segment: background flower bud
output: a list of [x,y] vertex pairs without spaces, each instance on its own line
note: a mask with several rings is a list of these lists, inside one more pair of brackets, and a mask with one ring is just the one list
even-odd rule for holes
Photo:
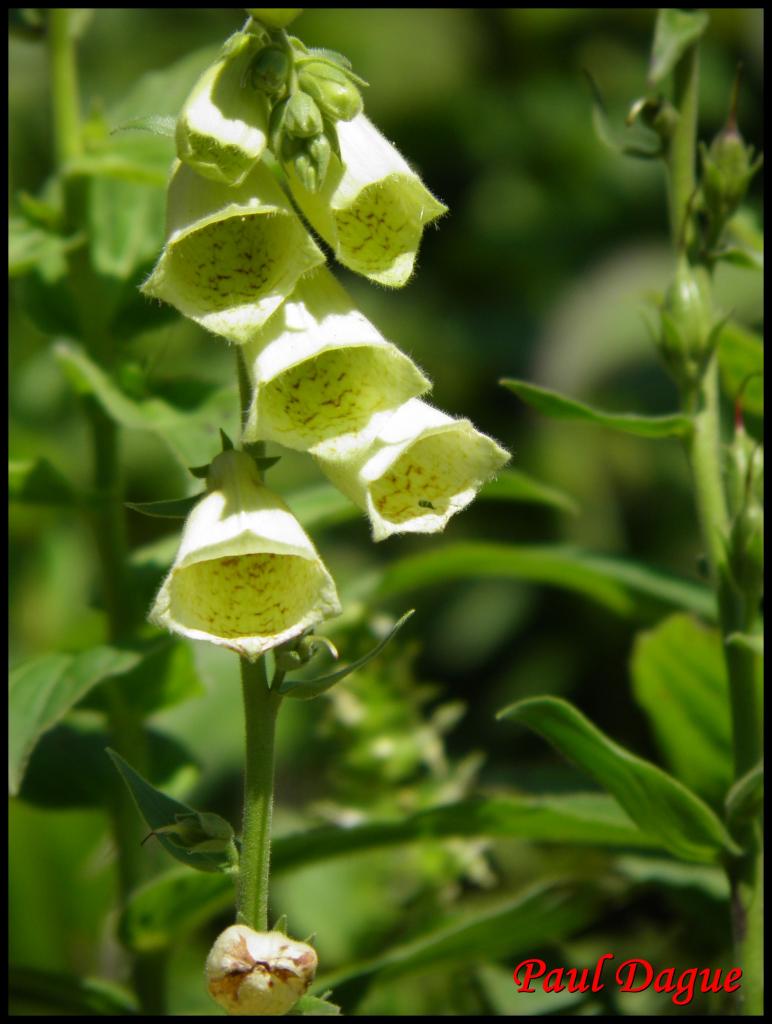
[[257,932],[244,925],[232,925],[217,938],[207,958],[205,969],[208,989],[213,998],[231,1015],[284,1015],[307,990],[314,977],[318,962],[315,950],[308,944],[296,941],[277,931]]
[[285,504],[261,483],[254,461],[242,451],[228,450],[217,456],[210,468],[208,480],[209,493],[194,507],[185,524],[177,557],[159,592],[149,616],[153,623],[180,635],[224,646],[251,660],[325,619],[340,613],[340,606],[334,584],[311,542]]
[[691,267],[686,259],[682,258],[679,262],[672,282],[666,293],[661,313],[662,332],[659,344],[661,354],[676,380],[687,386],[693,385],[700,377],[717,341],[716,321],[712,309],[709,279],[704,267]]
[[290,293],[301,275],[325,261],[323,255],[297,217],[267,167],[260,162],[238,188],[229,188],[201,178],[184,164],[177,164],[169,186],[167,208],[167,243],[151,275],[142,288],[144,294],[164,300],[207,329],[241,345],[249,340]]
[[403,285],[411,276],[424,227],[447,211],[446,207],[432,196],[398,151],[377,130],[362,113],[349,122],[341,121],[336,126],[341,159],[334,158],[321,191],[317,195],[305,187],[299,175],[287,168],[292,195],[311,225],[333,249],[336,257],[343,265],[382,284],[395,287]]
[[400,408],[379,431],[374,440],[358,449],[351,445],[341,446],[334,441],[318,446],[313,453],[323,471],[337,487],[369,515],[374,540],[379,541],[395,533],[441,532],[451,517],[471,502],[482,485],[509,460],[509,454],[490,438],[476,430],[468,420],[456,420],[418,399],[413,399]]
[[243,436],[246,441],[270,440],[304,451],[333,438],[357,434],[369,427],[373,434],[404,401],[428,391],[429,381],[406,355],[386,340],[358,310],[331,273],[323,267],[301,278],[293,293],[255,338],[244,348],[244,357],[252,387],[252,398]]
[[224,56],[202,74],[185,103],[178,119],[175,134],[178,158],[208,179],[232,186],[239,185],[261,157],[266,145],[268,106],[264,98],[244,86],[244,78],[253,56],[255,39],[244,33],[236,33],[224,46]]

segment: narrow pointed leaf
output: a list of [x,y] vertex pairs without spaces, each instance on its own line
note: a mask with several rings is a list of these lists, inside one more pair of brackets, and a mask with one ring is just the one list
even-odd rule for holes
[[750,820],[760,814],[763,809],[764,791],[764,765],[762,760],[744,775],[738,779],[728,792],[725,803],[727,819],[732,826]]
[[620,804],[641,829],[657,839],[674,855],[684,860],[702,863],[717,863],[728,853],[737,854],[739,850],[714,812],[693,793],[667,773],[613,742],[568,702],[554,697],[526,699],[500,712],[497,717],[512,719],[534,730],[548,740],[558,751],[585,771],[618,800]]
[[279,692],[287,696],[305,700],[312,699],[324,692],[350,674],[362,667],[379,654],[405,623],[415,613],[413,608],[400,618],[387,635],[370,651],[362,657],[333,673],[312,680],[290,679],[285,679],[279,688]]
[[558,419],[583,420],[626,433],[652,439],[687,436],[693,430],[689,416],[678,414],[660,416],[648,416],[630,413],[608,413],[562,395],[552,390],[514,379],[505,379],[500,382],[525,402],[543,414]]
[[554,488],[519,470],[507,469],[501,471],[496,478],[483,486],[479,492],[477,500],[508,501],[548,505],[572,514],[578,514],[578,505],[572,497],[559,489]]
[[164,518],[185,519],[196,504],[205,495],[203,493],[183,498],[142,503],[126,502],[126,507],[146,516]]
[[[116,752],[108,748],[106,752],[113,762],[130,792],[139,812],[151,830],[155,830],[176,824],[178,815],[195,816],[199,813],[187,805],[168,796],[154,787],[138,773]],[[192,852],[184,848],[164,834],[160,834],[155,838],[171,856],[190,867],[209,872],[228,871],[232,864],[226,854],[213,852],[203,853]]]
[[12,1015],[21,1014],[18,1008],[20,1003],[27,1003],[35,1008],[30,1015],[46,1015],[50,1013],[81,1016],[88,1015],[135,1015],[139,1010],[132,995],[120,985],[97,978],[84,978],[38,968],[12,965],[9,969],[9,994],[17,1009]]
[[656,86],[671,73],[688,48],[699,40],[709,23],[709,15],[703,10],[686,10],[671,8],[661,8],[658,12],[649,70],[649,82],[651,86]]
[[34,460],[9,460],[9,498],[14,501],[30,504],[47,505],[71,505],[77,501],[74,491],[63,475],[45,457]]

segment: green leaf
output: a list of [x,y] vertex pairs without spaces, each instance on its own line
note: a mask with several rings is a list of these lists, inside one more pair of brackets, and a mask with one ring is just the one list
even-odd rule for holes
[[68,240],[32,224],[25,217],[11,217],[8,222],[9,238],[8,263],[8,273],[11,278],[20,277],[53,257],[63,259],[74,240]]
[[[120,690],[123,703],[136,715],[143,718],[157,711],[174,706],[180,703],[203,694],[204,690],[196,669],[191,645],[173,637],[163,636],[144,649],[142,660],[138,666],[121,677],[115,684]],[[97,690],[92,692],[81,706],[94,707],[106,710],[103,693]]]
[[[350,827],[318,826],[275,838],[272,845],[272,872],[280,874],[339,857],[416,842],[456,837],[518,838],[548,843],[639,849],[657,848],[657,842],[637,828],[614,800],[603,793],[550,796],[502,795],[475,798],[427,809],[394,821],[375,821]],[[138,951],[162,948],[178,940],[185,930],[227,910],[233,901],[232,879],[223,875],[192,874],[175,869],[135,893],[121,918],[121,935]]]
[[186,519],[193,507],[204,497],[204,492],[184,498],[141,503],[125,502],[125,506],[141,514],[152,517],[179,519]]
[[336,998],[342,998],[341,984],[376,976],[389,981],[409,973],[442,967],[464,969],[489,960],[510,959],[517,955],[563,939],[588,924],[598,911],[598,895],[589,887],[567,883],[541,884],[515,896],[498,896],[472,912],[459,913],[448,922],[370,959],[341,969],[319,979],[314,988],[333,988]]
[[39,458],[34,461],[30,460],[9,460],[9,498],[14,501],[30,504],[61,506],[68,506],[77,502],[76,496],[70,485],[63,475],[46,458]]
[[688,48],[699,40],[709,23],[709,16],[704,10],[658,9],[648,77],[650,86],[657,86],[672,72]]
[[312,699],[320,695],[347,676],[362,667],[379,654],[401,628],[414,613],[414,609],[410,609],[398,620],[390,631],[378,644],[362,657],[330,674],[312,679],[285,679],[279,687],[278,692],[286,696],[304,700]]
[[[107,732],[81,715],[57,725],[43,736],[32,754],[19,794],[24,802],[38,807],[64,809],[97,807],[108,808],[114,803],[116,789],[121,783],[109,769],[105,757],[110,738]],[[144,739],[148,776],[155,786],[179,787],[196,782],[198,769],[188,749],[177,740],[154,729],[144,731]]]
[[[130,791],[138,810],[151,830],[157,830],[177,823],[177,815],[198,815],[197,811],[185,804],[168,796],[153,786],[130,766],[119,754],[108,748],[106,752],[110,757]],[[232,862],[227,853],[211,852],[193,852],[185,848],[167,835],[159,834],[155,838],[171,856],[188,866],[206,872],[231,871]]]
[[613,742],[569,703],[557,698],[545,697],[524,700],[500,712],[497,717],[512,719],[538,732],[560,752],[589,774],[605,789],[612,794],[641,830],[654,837],[678,859],[703,863],[718,863],[728,853],[739,853],[738,849],[717,816],[697,796],[675,779],[654,765],[640,758]]
[[92,183],[89,192],[89,233],[92,261],[97,272],[108,277],[126,280],[139,268],[145,266],[156,256],[164,241],[165,199],[164,189],[154,185],[97,177]]
[[143,131],[169,138],[174,138],[176,123],[176,118],[171,116],[160,116],[151,115],[132,118],[113,129],[112,134],[133,130]]
[[600,142],[613,152],[622,155],[648,160],[659,158],[662,153],[661,141],[645,145],[628,142],[622,142],[616,135],[612,126],[602,94],[593,76],[585,68],[584,75],[588,82],[592,97],[592,123],[596,136]]
[[146,430],[156,433],[166,442],[173,453],[185,467],[198,463],[207,448],[213,456],[220,451],[219,431],[223,425],[236,417],[238,409],[233,400],[234,388],[215,390],[192,381],[178,381],[175,405],[160,396],[137,400],[130,397],[77,345],[67,342],[59,342],[54,345],[54,353],[75,389],[81,393],[93,394],[108,415],[127,429]]
[[513,983],[513,969],[491,964],[481,965],[477,971],[475,977],[493,1013],[499,1016],[539,1016],[549,1014],[560,1014],[585,999],[585,994],[579,991],[571,992],[566,988],[561,991],[544,991],[540,988],[527,992],[520,992]]
[[286,497],[286,501],[291,510],[306,531],[317,529],[360,518],[362,513],[339,491],[330,484],[322,483],[308,486],[290,493]]
[[673,889],[696,889],[717,901],[727,903],[730,898],[730,886],[725,870],[717,866],[686,864],[648,854],[644,855],[627,854],[615,858],[613,864],[616,871],[637,885],[651,885],[657,888],[666,887]]
[[323,997],[308,995],[303,995],[288,1013],[287,1015],[341,1015],[341,1008]]
[[122,942],[135,952],[144,953],[167,948],[191,930],[226,910],[234,901],[234,877],[220,874],[191,873],[187,868],[174,868],[133,892],[119,920],[118,934]]
[[9,994],[12,1001],[11,1014],[29,1015],[15,1005],[20,1002],[34,1007],[30,1015],[47,1015],[51,1012],[79,1015],[134,1015],[138,1013],[138,1007],[132,995],[125,989],[115,983],[93,978],[83,978],[32,967],[10,966],[9,973]]
[[556,419],[585,420],[612,429],[650,439],[687,436],[692,431],[692,423],[688,416],[677,414],[662,416],[647,416],[629,413],[607,413],[548,389],[518,380],[505,379],[500,382],[525,402],[541,413]]
[[722,328],[718,343],[718,355],[720,372],[723,389],[730,398],[736,399],[742,394],[741,401],[743,410],[753,415],[764,417],[764,351],[763,340],[760,335],[730,321]]
[[668,618],[655,628],[636,637],[631,664],[633,690],[636,700],[648,716],[668,766],[679,779],[703,797],[715,803],[722,801],[732,777],[732,761],[728,692],[720,635],[716,630],[706,628],[690,616],[680,614]]
[[727,819],[731,827],[744,823],[760,815],[763,810],[764,788],[764,765],[762,760],[736,781],[727,794],[725,803]]
[[567,546],[521,546],[479,542],[466,542],[433,549],[393,562],[377,580],[365,581],[377,596],[390,597],[403,594],[419,587],[441,584],[458,579],[509,578],[559,586],[577,592],[626,617],[660,617],[664,611],[684,608],[709,619],[715,619],[715,599],[707,588],[632,562],[586,552]]
[[575,500],[563,491],[549,486],[521,471],[509,469],[501,471],[495,479],[482,487],[478,495],[478,500],[509,501],[548,505],[576,515],[579,509]]
[[138,664],[140,656],[137,652],[105,646],[101,646],[76,654],[48,654],[34,657],[11,670],[9,682],[9,795],[18,794],[31,753],[42,735],[51,728],[91,689],[107,678],[126,672]]
[[763,658],[764,654],[764,638],[762,634],[731,633],[727,638],[726,642],[730,645],[743,647],[749,650]]

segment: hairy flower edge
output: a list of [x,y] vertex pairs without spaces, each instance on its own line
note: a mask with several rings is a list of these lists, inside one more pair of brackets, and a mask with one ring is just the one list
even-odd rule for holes
[[240,345],[250,340],[292,291],[301,276],[324,262],[324,257],[292,209],[267,167],[259,162],[238,188],[230,188],[203,178],[179,161],[175,166],[169,186],[167,206],[167,243],[154,269],[141,289],[145,295],[163,300],[206,329]]
[[418,399],[412,399],[399,409],[378,432],[374,440],[365,440],[358,448],[349,442],[342,446],[333,441],[311,451],[321,469],[333,483],[369,516],[374,541],[380,541],[395,533],[431,533],[443,530],[450,518],[470,503],[481,486],[509,461],[510,455],[491,438],[477,430],[469,420],[453,418]]
[[244,346],[244,358],[252,388],[252,397],[243,435],[246,441],[271,440],[301,451],[343,435],[357,435],[367,428],[373,433],[408,399],[426,393],[431,384],[411,359],[384,338],[356,308],[348,295],[325,267],[303,276],[296,288],[253,341]]
[[246,453],[230,450],[217,457],[210,468],[209,493],[194,507],[185,524],[177,556],[154,602],[149,618],[154,624],[191,639],[203,640],[228,648],[251,660],[342,611],[333,580],[306,534],[282,500],[261,483],[254,461]]
[[307,191],[291,171],[288,175],[293,197],[312,226],[333,249],[338,260],[348,268],[386,286],[401,287],[412,275],[424,228],[447,211],[446,207],[430,193],[396,148],[387,141],[363,113],[349,121],[336,124],[341,160],[333,156],[324,186],[317,195]]

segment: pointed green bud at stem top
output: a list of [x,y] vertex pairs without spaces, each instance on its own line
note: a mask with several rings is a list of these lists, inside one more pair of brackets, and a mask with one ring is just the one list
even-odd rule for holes
[[317,194],[305,187],[299,175],[288,166],[288,176],[293,196],[312,226],[334,250],[336,257],[343,265],[384,285],[398,287],[406,283],[412,273],[424,227],[446,212],[446,207],[432,196],[398,151],[377,130],[362,113],[350,121],[339,121],[336,126],[341,159],[333,156],[323,187]]
[[236,33],[225,45],[222,57],[202,74],[185,103],[177,122],[175,137],[179,159],[206,178],[231,186],[239,185],[259,160],[266,146],[268,107],[265,98],[244,86],[244,80],[258,41],[246,33]]
[[250,16],[264,25],[270,28],[277,29],[284,28],[302,13],[303,9],[245,9]]
[[412,399],[390,417],[374,439],[358,447],[349,439],[318,446],[312,453],[321,469],[339,489],[369,515],[374,540],[379,541],[395,533],[424,533],[442,531],[449,519],[472,501],[480,487],[509,460],[510,455],[492,439],[476,430],[468,420],[456,420],[418,399]]
[[386,340],[358,310],[331,273],[323,267],[301,278],[292,294],[253,341],[244,348],[245,363],[252,388],[252,398],[244,430],[244,441],[271,440],[294,449],[307,450],[331,439],[357,435],[369,427],[372,436],[401,404],[429,390],[430,382],[407,356]]
[[302,92],[297,92],[288,99],[284,112],[283,129],[288,135],[298,138],[309,138],[320,134],[323,129],[322,117],[318,107],[311,97]]
[[204,640],[229,648],[252,660],[341,611],[334,584],[313,545],[285,504],[262,484],[254,461],[245,453],[233,450],[223,452],[212,461],[208,478],[208,493],[194,508],[187,519],[176,559],[158,594],[150,614],[151,622],[187,638]]
[[361,113],[363,108],[362,98],[357,87],[345,73],[345,71],[317,61],[311,61],[302,65],[298,74],[299,87],[314,100],[323,114],[333,121],[349,121]]
[[308,989],[315,976],[318,962],[315,950],[306,943],[291,939],[280,931],[258,932],[244,925],[231,925],[217,938],[207,958],[206,965],[207,987],[212,997],[231,1015],[285,1015]]
[[685,256],[680,256],[672,283],[667,290],[660,314],[661,320],[660,353],[675,379],[682,387],[691,388],[698,382],[715,347],[722,322],[716,322],[712,309],[710,279],[704,267],[691,267]]
[[240,345],[249,341],[290,293],[301,275],[324,262],[324,257],[299,220],[267,167],[260,162],[238,188],[229,188],[201,178],[182,163],[176,166],[169,186],[167,208],[167,243],[159,260],[142,290],[145,294],[166,301],[210,331]]
[[291,68],[289,58],[286,52],[277,47],[271,46],[263,49],[252,58],[246,73],[247,81],[252,87],[272,96],[282,93],[286,87]]

